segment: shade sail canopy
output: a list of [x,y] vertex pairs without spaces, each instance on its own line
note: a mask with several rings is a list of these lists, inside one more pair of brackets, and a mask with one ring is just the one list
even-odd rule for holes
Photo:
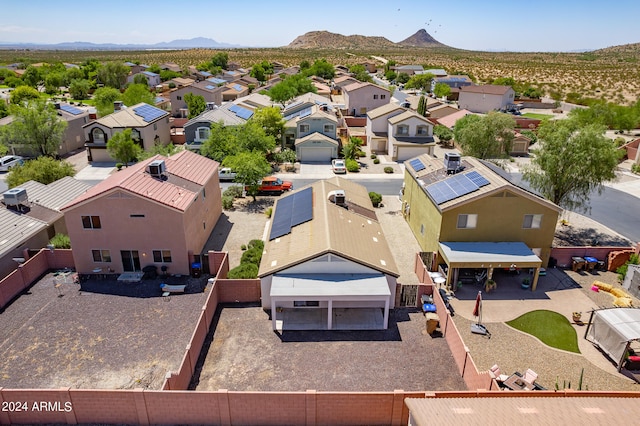
[[587,339],[590,340],[606,353],[619,366],[629,341],[640,340],[640,309],[630,308],[614,308],[595,311],[593,317],[590,327],[587,334]]

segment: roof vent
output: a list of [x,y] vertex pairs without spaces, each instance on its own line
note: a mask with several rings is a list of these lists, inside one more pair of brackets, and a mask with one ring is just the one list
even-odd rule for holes
[[147,172],[152,176],[158,178],[163,178],[164,175],[166,171],[166,165],[164,161],[165,160],[155,160],[150,163],[147,167]]
[[444,164],[447,174],[454,174],[462,170],[461,163],[461,158],[460,154],[450,152],[444,153]]
[[344,190],[333,190],[335,191],[330,191],[328,194],[328,199],[330,202],[340,206],[345,207],[346,205],[346,194]]

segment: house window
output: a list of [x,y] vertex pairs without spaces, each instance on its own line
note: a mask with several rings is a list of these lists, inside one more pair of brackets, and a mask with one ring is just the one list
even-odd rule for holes
[[543,215],[541,214],[526,214],[528,215],[524,215],[523,228],[526,229],[538,229],[541,227],[541,223]]
[[311,127],[307,124],[300,124],[300,125],[299,129],[300,133],[305,133],[309,132],[310,128]]
[[171,251],[169,250],[153,250],[153,258],[155,263],[170,263],[172,262]]
[[380,95],[380,99],[386,99],[386,95],[385,94],[381,94],[383,95]]
[[203,202],[206,198],[206,190],[207,189],[203,188],[202,192],[202,196]]
[[330,133],[334,131],[334,126],[330,124],[325,124],[324,127],[324,133]]
[[416,135],[421,136],[427,136],[428,134],[428,127],[426,126],[417,126],[416,133]]
[[106,263],[110,263],[111,261],[110,251],[108,250],[104,250],[94,249],[96,250],[92,250],[92,253],[93,261],[97,263],[100,262]]
[[210,134],[210,128],[208,127],[200,127],[196,129],[196,140],[201,141],[207,140],[209,138]]
[[177,100],[182,100],[182,97],[181,96],[177,96]]
[[105,143],[106,141],[106,137],[105,133],[102,129],[98,128],[94,128],[91,132],[92,138],[91,138],[94,143]]
[[379,95],[378,94],[374,94],[373,97],[374,100],[379,98]]
[[81,216],[83,225],[84,230],[85,229],[99,229],[101,228],[101,224],[100,217],[98,216]]
[[460,214],[459,216],[458,214],[457,228],[460,229],[472,229],[476,228],[477,222],[477,214]]
[[154,127],[153,125],[154,131],[157,130],[157,123],[154,123]]
[[405,125],[399,125],[398,127],[397,125],[397,130],[396,134],[399,135],[408,135],[409,133],[409,126]]
[[130,217],[133,218],[143,218],[146,216],[143,214],[130,214]]

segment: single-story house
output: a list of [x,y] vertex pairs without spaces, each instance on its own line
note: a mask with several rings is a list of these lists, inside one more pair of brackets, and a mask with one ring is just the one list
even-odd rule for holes
[[472,112],[479,113],[487,113],[494,110],[501,110],[506,108],[510,105],[514,103],[515,93],[512,87],[499,85],[469,85],[460,88],[458,105],[460,109],[466,109]]
[[147,81],[147,85],[150,87],[155,87],[161,84],[162,82],[160,78],[160,75],[149,71],[142,71],[135,74],[130,74],[127,78],[127,83],[133,83],[136,75],[142,75]]
[[224,89],[225,89],[222,93],[222,98],[223,102],[233,101],[241,97],[245,96],[249,94],[249,88],[243,85],[236,82],[225,84]]
[[273,330],[308,329],[328,330],[335,329],[384,329],[388,327],[389,310],[394,307],[398,269],[365,187],[346,179],[336,177],[319,181],[279,198],[275,203],[258,275],[261,281],[262,307],[271,312]]
[[473,81],[469,77],[465,75],[450,75],[448,76],[440,77],[436,77],[432,80],[431,85],[431,91],[432,93],[435,89],[436,84],[441,83],[448,85],[451,89],[456,88],[460,88],[466,86],[472,85]]

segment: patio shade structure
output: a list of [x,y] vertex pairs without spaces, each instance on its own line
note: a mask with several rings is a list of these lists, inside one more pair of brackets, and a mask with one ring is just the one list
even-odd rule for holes
[[593,311],[585,334],[585,338],[595,344],[615,362],[619,371],[621,369],[629,343],[633,341],[640,341],[640,309],[632,308],[612,308]]

